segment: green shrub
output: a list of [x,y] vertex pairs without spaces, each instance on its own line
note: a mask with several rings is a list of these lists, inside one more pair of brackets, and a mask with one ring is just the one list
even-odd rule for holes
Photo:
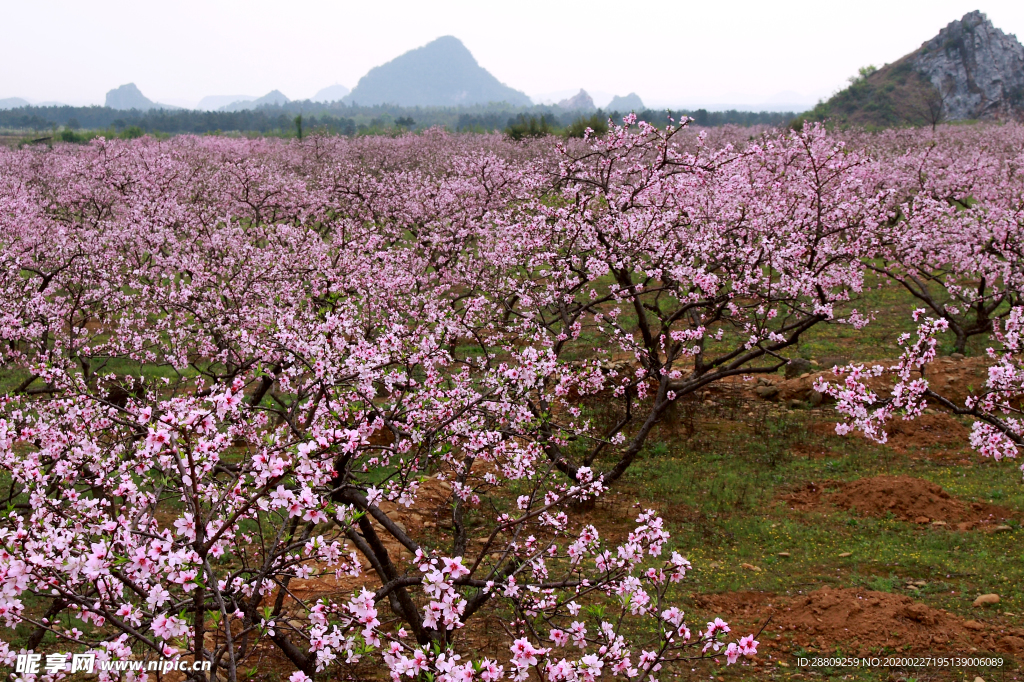
[[588,117],[579,117],[566,129],[566,136],[572,138],[583,138],[588,128],[592,131],[594,136],[601,136],[608,132],[608,122],[604,115],[600,111]]

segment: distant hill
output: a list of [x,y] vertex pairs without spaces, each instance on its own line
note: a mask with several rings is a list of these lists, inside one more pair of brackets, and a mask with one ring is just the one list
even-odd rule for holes
[[556,106],[567,111],[577,111],[590,112],[597,109],[591,97],[583,88],[578,93],[572,97],[558,102]]
[[638,112],[642,111],[646,108],[639,96],[634,93],[624,96],[615,96],[611,101],[606,108],[608,111],[623,112]]
[[255,109],[261,106],[268,105],[279,105],[286,104],[292,100],[276,89],[261,97],[246,101],[237,101],[219,108],[219,111],[228,112],[234,112]]
[[29,106],[31,105],[28,101],[21,98],[14,97],[12,98],[0,99],[0,109],[11,109]]
[[464,106],[494,102],[505,102],[514,106],[531,106],[531,101],[526,95],[503,84],[478,64],[466,47],[456,37],[444,36],[422,47],[409,51],[385,64],[375,67],[362,78],[344,101],[361,105],[388,104],[402,106]]
[[332,102],[341,100],[351,92],[347,87],[339,84],[335,84],[319,90],[310,100],[314,102]]
[[201,99],[197,106],[197,110],[211,111],[215,111],[227,105],[239,102],[249,102],[257,99],[257,96],[239,95],[214,95],[212,96],[207,96]]
[[157,103],[145,97],[134,83],[129,83],[106,92],[105,106],[119,110],[131,110],[148,111],[154,109],[177,110],[182,108],[176,106]]
[[1024,116],[1024,48],[1015,36],[1002,33],[981,11],[973,11],[942,29],[939,34],[896,62],[876,70],[872,67],[862,69],[860,75],[851,80],[851,85],[805,115],[808,120],[829,118],[841,123],[871,126],[926,125],[946,120],[1002,120]]

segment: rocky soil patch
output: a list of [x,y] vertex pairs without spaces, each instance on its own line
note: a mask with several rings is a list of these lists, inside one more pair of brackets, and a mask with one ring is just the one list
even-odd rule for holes
[[979,650],[1012,653],[1024,652],[1024,628],[1003,628],[976,620],[967,620],[939,609],[935,609],[906,596],[855,588],[832,589],[827,586],[803,596],[788,596],[765,593],[745,592],[695,596],[694,601],[702,611],[721,615],[737,632],[761,627],[771,616],[771,621],[759,637],[761,653],[788,654],[797,646],[829,650],[839,646],[851,654],[865,655],[887,649],[903,651],[962,651]]

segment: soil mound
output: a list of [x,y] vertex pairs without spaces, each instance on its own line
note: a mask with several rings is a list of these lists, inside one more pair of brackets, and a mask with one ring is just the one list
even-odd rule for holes
[[907,476],[879,476],[848,482],[826,481],[818,483],[810,482],[798,490],[778,497],[791,508],[802,510],[812,510],[826,503],[867,516],[884,516],[890,513],[903,520],[923,523],[939,521],[960,524],[965,531],[976,524],[995,523],[1014,516],[1014,511],[995,505],[976,502],[970,503],[956,499],[934,483]]
[[809,511],[818,508],[822,503],[822,496],[829,488],[834,489],[844,484],[842,482],[832,481],[808,482],[794,492],[779,495],[777,499],[786,503],[789,508],[805,511]]
[[825,587],[803,596],[792,597],[748,592],[696,596],[695,603],[710,616],[719,615],[730,622],[736,632],[762,626],[770,615],[771,621],[759,638],[762,651],[770,653],[789,653],[795,646],[812,647],[825,651],[839,645],[846,651],[862,655],[877,652],[888,647],[901,650],[908,645],[915,651],[968,650],[972,647],[990,651],[1015,652],[1020,633],[998,630],[977,621],[968,621],[942,610],[932,608],[906,596],[854,588],[838,589]]
[[913,420],[896,419],[886,426],[887,446],[901,452],[913,449],[942,447],[963,450],[969,442],[970,430],[950,415],[946,414],[924,414]]
[[[912,420],[895,419],[884,426],[887,437],[886,446],[900,453],[925,449],[933,451],[926,454],[931,458],[962,457],[969,444],[970,429],[948,414],[924,414]],[[813,422],[808,427],[808,431],[816,436],[828,438],[833,437],[840,438],[835,431],[835,422]],[[858,431],[854,431],[857,437],[866,438]]]

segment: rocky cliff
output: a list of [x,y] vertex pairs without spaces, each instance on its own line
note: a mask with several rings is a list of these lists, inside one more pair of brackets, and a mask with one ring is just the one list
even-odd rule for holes
[[1015,36],[1002,33],[980,10],[966,14],[960,21],[953,21],[912,55],[913,67],[926,76],[942,96],[946,117],[950,120],[1004,118],[1019,112],[1024,104],[1024,48]]
[[896,62],[878,69],[866,68],[843,90],[805,115],[807,119],[829,119],[841,123],[872,126],[931,125],[947,120],[1002,120],[1024,117],[1024,48],[1014,35],[1002,33],[981,11],[973,11],[950,23],[933,38]]

